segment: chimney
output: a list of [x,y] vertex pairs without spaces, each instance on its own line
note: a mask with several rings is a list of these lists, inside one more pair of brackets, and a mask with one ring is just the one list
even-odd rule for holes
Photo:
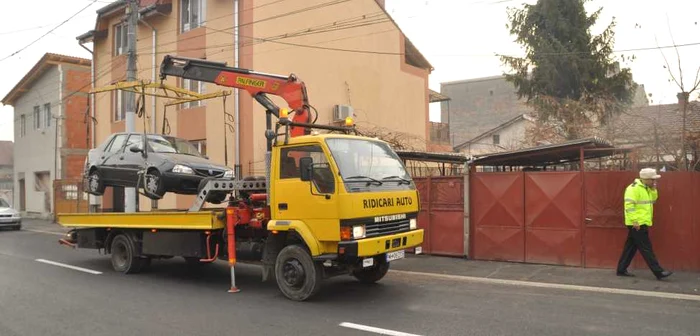
[[689,98],[689,93],[687,92],[679,92],[677,95],[679,108],[682,110],[684,109],[685,105],[687,105]]
[[375,0],[379,5],[382,9],[385,9],[385,0]]

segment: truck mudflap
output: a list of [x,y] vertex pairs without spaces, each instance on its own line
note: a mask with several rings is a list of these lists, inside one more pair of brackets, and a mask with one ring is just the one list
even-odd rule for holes
[[345,257],[355,257],[360,258],[380,255],[412,248],[422,244],[424,236],[424,229],[417,229],[411,231],[378,237],[367,238],[356,240],[339,242],[338,255]]

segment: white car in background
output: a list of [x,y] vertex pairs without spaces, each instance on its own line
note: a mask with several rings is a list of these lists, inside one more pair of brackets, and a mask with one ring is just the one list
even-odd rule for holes
[[15,230],[21,230],[21,217],[19,212],[11,207],[4,199],[0,198],[0,228],[9,227],[13,228]]

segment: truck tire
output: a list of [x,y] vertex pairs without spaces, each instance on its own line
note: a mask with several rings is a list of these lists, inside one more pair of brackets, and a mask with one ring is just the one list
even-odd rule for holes
[[314,262],[309,252],[303,247],[299,245],[290,245],[283,248],[277,256],[275,264],[275,275],[278,286],[281,292],[288,298],[295,301],[305,301],[317,293],[321,286],[323,270],[321,265]]
[[111,260],[114,270],[126,274],[131,274],[140,272],[143,267],[150,263],[150,260],[146,261],[138,256],[134,245],[131,239],[126,234],[119,234],[112,240],[111,247]]
[[382,279],[387,273],[390,267],[390,263],[383,260],[381,260],[378,264],[372,267],[353,271],[352,274],[359,282],[366,284],[370,284],[375,283]]

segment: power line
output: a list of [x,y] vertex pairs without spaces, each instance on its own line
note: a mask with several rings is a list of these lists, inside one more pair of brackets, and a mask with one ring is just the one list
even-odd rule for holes
[[2,59],[0,59],[0,63],[1,62],[21,52],[40,40],[69,21],[89,7],[95,4],[97,0],[92,0],[92,2],[86,6],[81,9],[77,12],[62,22],[57,26],[47,32],[38,38],[22,48],[16,51]]

